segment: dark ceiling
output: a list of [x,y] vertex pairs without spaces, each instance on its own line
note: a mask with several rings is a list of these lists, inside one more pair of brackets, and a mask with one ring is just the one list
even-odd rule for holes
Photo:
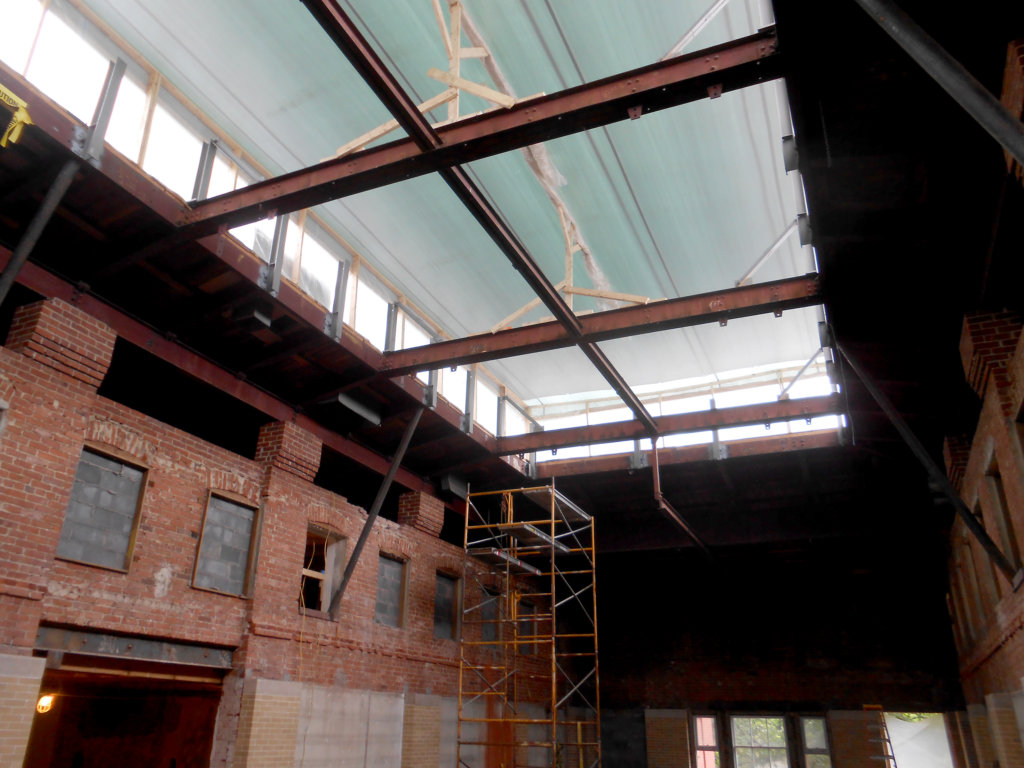
[[[777,0],[778,29],[829,318],[837,339],[867,367],[939,461],[944,435],[972,432],[978,400],[963,382],[957,351],[962,313],[1017,300],[1005,287],[1020,271],[1021,190],[1006,178],[1002,151],[851,1]],[[275,299],[257,286],[259,262],[221,235],[194,242],[167,240],[181,205],[122,160],[101,173],[86,167],[32,255],[34,264],[59,277],[58,285],[104,301],[165,337],[344,438],[386,460],[423,395],[413,377],[390,380],[374,373],[375,352],[351,334],[336,343],[323,333],[324,313],[286,285]],[[921,470],[847,366],[837,369],[851,420],[842,445],[726,459],[689,461],[661,467],[664,494],[714,549],[756,545],[786,553],[822,541],[847,541],[852,552],[880,535],[909,543],[927,540],[936,563],[945,557],[938,544],[951,512],[936,501]],[[655,510],[649,468],[559,477],[558,487],[597,515],[602,549],[689,548],[688,540]],[[992,90],[999,92],[1007,41],[1024,35],[1024,3],[974,4],[969,12],[940,3],[911,2],[905,8]],[[459,429],[459,413],[443,402],[425,417],[403,468],[431,483],[452,472],[479,488],[523,485],[529,479],[492,454],[495,440],[478,429],[469,435]],[[12,248],[68,151],[69,120],[38,107],[37,123],[51,125],[46,131],[32,130],[0,155],[0,245]],[[212,384],[194,382],[184,369],[148,360],[149,353],[121,341],[118,364],[104,392],[176,424]],[[370,499],[381,471],[366,472],[343,448],[329,447],[327,486],[348,482],[354,499]],[[225,409],[224,429],[205,427],[209,440],[230,429],[233,449],[241,451],[266,413],[243,406]],[[375,428],[329,400],[343,390],[381,412],[384,424]],[[11,304],[30,301],[52,284],[39,277],[12,295]],[[269,327],[257,321],[254,312],[272,317]],[[5,82],[18,77],[1,69]]]

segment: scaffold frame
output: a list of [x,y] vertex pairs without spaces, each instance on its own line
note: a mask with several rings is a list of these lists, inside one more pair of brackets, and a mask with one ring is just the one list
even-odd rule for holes
[[600,709],[594,519],[551,485],[468,493],[464,529],[465,587],[461,592],[460,646],[457,755],[459,768],[483,768],[497,764],[509,768],[601,768]]

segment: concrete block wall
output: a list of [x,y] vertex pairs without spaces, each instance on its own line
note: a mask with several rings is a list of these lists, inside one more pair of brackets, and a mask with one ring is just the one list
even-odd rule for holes
[[24,655],[0,654],[0,766],[20,766],[24,758],[36,703],[40,694],[40,687],[45,663],[43,659]]

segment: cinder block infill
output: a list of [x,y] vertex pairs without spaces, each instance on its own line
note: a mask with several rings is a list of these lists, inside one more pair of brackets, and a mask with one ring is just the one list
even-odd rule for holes
[[41,680],[45,665],[45,659],[26,655],[20,655],[0,654],[0,678],[18,678],[32,680]]

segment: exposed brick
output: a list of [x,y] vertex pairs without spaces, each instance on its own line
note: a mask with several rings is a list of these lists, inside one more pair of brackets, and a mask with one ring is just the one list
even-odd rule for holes
[[[1024,118],[1024,40],[1016,40],[1008,44],[1001,99],[1010,113],[1019,119]],[[1024,167],[1014,159],[1008,151],[1004,150],[1008,170],[1019,179],[1024,179]]]
[[1003,311],[1001,312],[971,313],[965,316],[960,341],[960,356],[968,383],[983,400],[990,386],[994,388],[1005,405],[1008,414],[1012,397],[1009,363],[1020,337],[1022,325],[1020,316],[1017,312]]
[[261,463],[267,463],[310,481],[314,479],[319,468],[322,449],[322,442],[312,434],[290,422],[273,422],[264,426],[260,431],[257,446],[256,460]]
[[12,351],[21,353],[63,374],[96,388],[100,385],[110,365],[116,336],[109,327],[70,304],[59,299],[48,299],[17,308],[5,346]]
[[444,504],[438,499],[422,492],[409,492],[399,497],[399,506],[398,519],[400,524],[411,526],[434,536],[439,536],[444,524]]

